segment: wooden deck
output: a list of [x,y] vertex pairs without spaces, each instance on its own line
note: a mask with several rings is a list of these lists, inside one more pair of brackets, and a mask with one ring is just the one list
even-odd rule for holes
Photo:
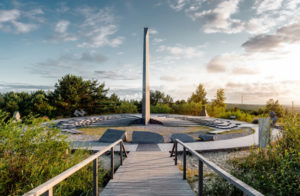
[[169,195],[194,196],[195,194],[190,187],[186,180],[183,180],[182,174],[178,168],[174,163],[173,159],[169,157],[169,152],[148,152],[142,151],[144,152],[131,152],[128,157],[124,162],[123,166],[120,167],[115,174],[113,179],[109,181],[109,182],[100,195],[103,196],[129,195],[132,196],[140,195],[145,196],[165,195]]

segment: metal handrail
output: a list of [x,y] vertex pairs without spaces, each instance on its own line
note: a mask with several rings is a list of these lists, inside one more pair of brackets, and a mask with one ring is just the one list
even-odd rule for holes
[[94,196],[99,195],[98,190],[98,157],[110,150],[111,152],[111,178],[113,178],[114,172],[114,146],[115,146],[120,143],[120,163],[122,166],[123,160],[123,151],[125,155],[125,157],[127,157],[127,153],[123,142],[122,139],[120,139],[106,147],[102,150],[92,155],[86,159],[70,168],[58,175],[28,192],[23,195],[26,196],[38,196],[44,194],[48,195],[49,196],[53,196],[53,187],[67,178],[78,171],[79,170],[93,161],[93,194]]
[[228,181],[236,187],[242,191],[243,191],[244,195],[253,196],[263,196],[263,194],[253,188],[242,181],[238,179],[222,169],[214,163],[210,161],[187,145],[178,139],[176,139],[173,146],[171,153],[171,158],[173,155],[175,150],[175,157],[174,162],[175,160],[175,165],[177,165],[178,143],[182,145],[183,147],[183,179],[186,179],[186,152],[187,150],[198,158],[199,162],[198,163],[198,171],[199,173],[198,178],[199,176],[198,183],[198,195],[203,195],[203,163],[204,163],[213,170],[219,175]]

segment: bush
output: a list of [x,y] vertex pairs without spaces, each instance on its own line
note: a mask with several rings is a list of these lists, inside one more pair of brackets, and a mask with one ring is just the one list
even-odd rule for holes
[[138,109],[137,111],[137,106],[133,103],[127,102],[123,102],[118,106],[116,106],[115,111],[115,113],[137,113]]
[[241,110],[237,110],[235,111],[227,111],[216,117],[228,119],[230,119],[231,116],[235,116],[237,121],[238,120],[248,122],[252,122],[252,121],[254,117],[254,116],[246,112],[240,111]]
[[174,113],[176,114],[191,115],[196,115],[194,116],[200,115],[200,114],[202,110],[202,105],[199,101],[199,103],[191,102],[187,102],[185,103],[175,104],[172,106],[173,108]]
[[155,105],[151,105],[150,109],[151,111],[151,113],[171,113],[172,109],[168,104],[164,104],[158,103],[158,104],[154,106]]
[[[28,125],[12,122],[12,120],[5,122],[6,115],[0,111],[0,195],[20,195],[25,193],[76,164],[89,156],[89,152],[82,150],[78,150],[71,154],[70,144],[65,140],[65,136],[61,134],[59,130],[51,129],[41,126],[41,122],[35,119],[31,120],[32,124]],[[92,188],[92,174],[91,165],[89,165],[56,186],[54,188],[54,193],[58,195],[77,195]],[[104,171],[100,169],[99,176],[101,182],[106,175]]]
[[[265,149],[252,149],[250,155],[246,157],[232,160],[231,162],[235,168],[231,172],[232,174],[244,182],[266,195],[300,195],[300,134],[299,119],[295,116],[287,116],[284,121],[284,128],[281,132],[281,136],[277,141],[272,143]],[[222,191],[226,191],[225,189],[221,189],[225,184],[221,185],[222,181],[216,181],[215,186]],[[215,191],[210,189],[207,191]],[[236,195],[234,193],[229,195]]]

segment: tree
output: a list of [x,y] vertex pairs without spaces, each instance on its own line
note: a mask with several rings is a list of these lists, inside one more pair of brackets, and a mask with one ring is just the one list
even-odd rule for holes
[[201,103],[204,105],[207,104],[207,100],[206,96],[207,94],[205,89],[203,85],[201,84],[199,84],[196,90],[189,99],[188,101],[190,102]]
[[114,93],[112,94],[111,95],[109,99],[112,101],[117,103],[120,102],[120,98]]
[[150,91],[150,104],[153,105],[157,105],[158,103],[163,104],[172,104],[173,102],[173,100],[171,96],[170,95],[166,95],[162,92],[157,90],[155,91]]
[[218,107],[225,108],[226,106],[225,101],[226,97],[225,99],[224,89],[222,88],[220,89],[218,89],[216,95],[216,99],[213,100],[212,105]]
[[270,111],[274,111],[278,117],[282,117],[283,115],[283,107],[280,105],[278,100],[269,99],[266,104],[265,107],[265,113],[269,113]]
[[85,80],[81,77],[72,75],[66,75],[60,80],[55,85],[55,89],[52,95],[55,101],[55,104],[59,110],[59,114],[66,116],[71,116],[76,109],[82,109],[91,114],[96,113],[98,104],[108,99],[106,95],[108,90],[109,89],[105,89],[105,83],[98,84],[98,80]]
[[35,92],[31,95],[31,104],[33,108],[33,113],[37,114],[41,116],[44,116],[53,117],[53,112],[55,109],[55,107],[51,105],[50,104],[48,95],[43,90],[39,90]]

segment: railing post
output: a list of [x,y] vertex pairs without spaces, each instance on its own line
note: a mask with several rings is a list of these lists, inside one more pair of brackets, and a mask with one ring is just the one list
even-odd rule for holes
[[99,195],[98,190],[98,156],[93,162],[93,196],[97,196]]
[[186,147],[183,147],[183,178],[185,181],[186,177]]
[[42,194],[40,195],[43,196],[53,196],[53,187],[51,188]]
[[122,142],[120,142],[120,165],[124,164],[123,163],[123,155]]
[[113,179],[114,175],[114,147],[112,147],[111,150],[111,179]]
[[178,147],[177,149],[178,144],[176,140],[175,141],[175,160],[174,158],[175,162],[175,165],[177,165],[177,157]]
[[198,195],[201,196],[203,195],[203,162],[201,160],[197,160],[199,161],[198,164]]

